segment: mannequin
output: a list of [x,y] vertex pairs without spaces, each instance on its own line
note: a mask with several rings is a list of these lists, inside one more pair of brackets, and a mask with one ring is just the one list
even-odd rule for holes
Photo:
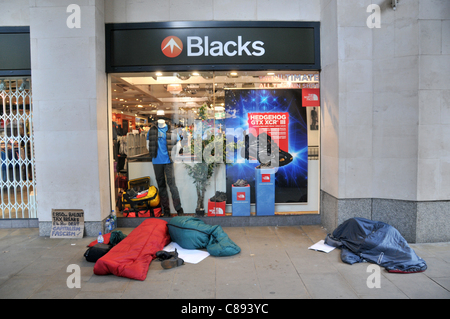
[[170,126],[162,119],[158,119],[157,124],[151,127],[147,134],[147,148],[152,159],[154,171],[161,201],[161,205],[163,209],[165,217],[170,217],[170,212],[169,199],[167,190],[167,186],[169,186],[172,197],[172,203],[179,216],[183,215],[183,210],[181,206],[179,193],[175,181],[173,163],[170,156],[171,151],[176,142],[176,138],[172,138],[172,133],[170,130]]

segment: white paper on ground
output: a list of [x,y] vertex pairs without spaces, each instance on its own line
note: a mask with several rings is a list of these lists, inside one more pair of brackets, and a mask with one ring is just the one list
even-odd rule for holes
[[324,240],[320,240],[320,241],[313,245],[308,248],[309,249],[317,251],[321,251],[327,253],[328,253],[335,249],[335,247],[328,245],[324,243]]
[[185,249],[180,246],[175,242],[172,242],[162,249],[165,251],[171,252],[175,250],[175,248],[177,249],[178,257],[184,260],[184,262],[189,263],[196,264],[198,263],[210,255],[207,251],[198,250],[192,249]]

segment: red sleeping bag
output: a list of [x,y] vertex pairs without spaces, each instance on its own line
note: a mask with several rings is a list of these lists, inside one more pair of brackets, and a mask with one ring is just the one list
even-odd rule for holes
[[152,218],[144,221],[127,236],[96,262],[94,268],[94,274],[100,275],[115,274],[113,275],[144,281],[146,278],[149,266],[152,260],[156,258],[156,252],[162,250],[165,246],[171,242],[166,221]]

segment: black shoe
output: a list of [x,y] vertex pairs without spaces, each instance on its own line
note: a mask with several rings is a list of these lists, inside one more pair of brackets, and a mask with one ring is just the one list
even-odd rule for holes
[[211,202],[222,202],[227,200],[227,198],[226,193],[220,191],[216,191],[215,195],[212,197],[210,199]]
[[163,212],[162,217],[170,218],[171,217],[170,208],[164,209],[166,208],[162,208]]
[[177,259],[172,259],[164,260],[161,264],[161,266],[165,269],[169,269],[180,266],[184,264],[184,260],[180,258],[175,258]]
[[256,166],[256,169],[263,169],[266,168],[264,169],[274,168],[271,165],[270,161],[269,163],[261,163],[260,165]]
[[233,185],[236,187],[244,187],[248,185],[248,182],[246,180],[238,179]]
[[184,211],[183,208],[179,208],[181,209],[177,210],[177,215],[179,216],[183,216],[184,215]]
[[175,259],[179,257],[178,256],[177,250],[175,247],[175,251],[171,252],[168,252],[163,250],[156,253],[156,257],[161,261],[167,260],[173,258]]
[[[256,139],[252,134],[245,136],[245,147],[241,151],[241,156],[247,159],[251,158],[256,159],[265,166],[278,167],[284,166],[292,162],[293,156],[287,152],[280,149],[276,143],[272,141],[271,137],[265,132],[261,132]],[[266,145],[260,146],[261,141],[266,140]],[[278,156],[278,165],[276,165],[277,161]]]

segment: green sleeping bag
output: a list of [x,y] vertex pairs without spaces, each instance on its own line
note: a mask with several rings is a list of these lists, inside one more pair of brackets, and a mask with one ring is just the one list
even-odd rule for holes
[[241,251],[240,247],[235,244],[228,236],[219,225],[214,225],[214,226],[206,224],[201,220],[197,218],[185,216],[178,216],[171,219],[167,225],[171,239],[183,248],[188,249],[202,249],[206,248],[210,255],[215,256],[231,256],[237,254]]

